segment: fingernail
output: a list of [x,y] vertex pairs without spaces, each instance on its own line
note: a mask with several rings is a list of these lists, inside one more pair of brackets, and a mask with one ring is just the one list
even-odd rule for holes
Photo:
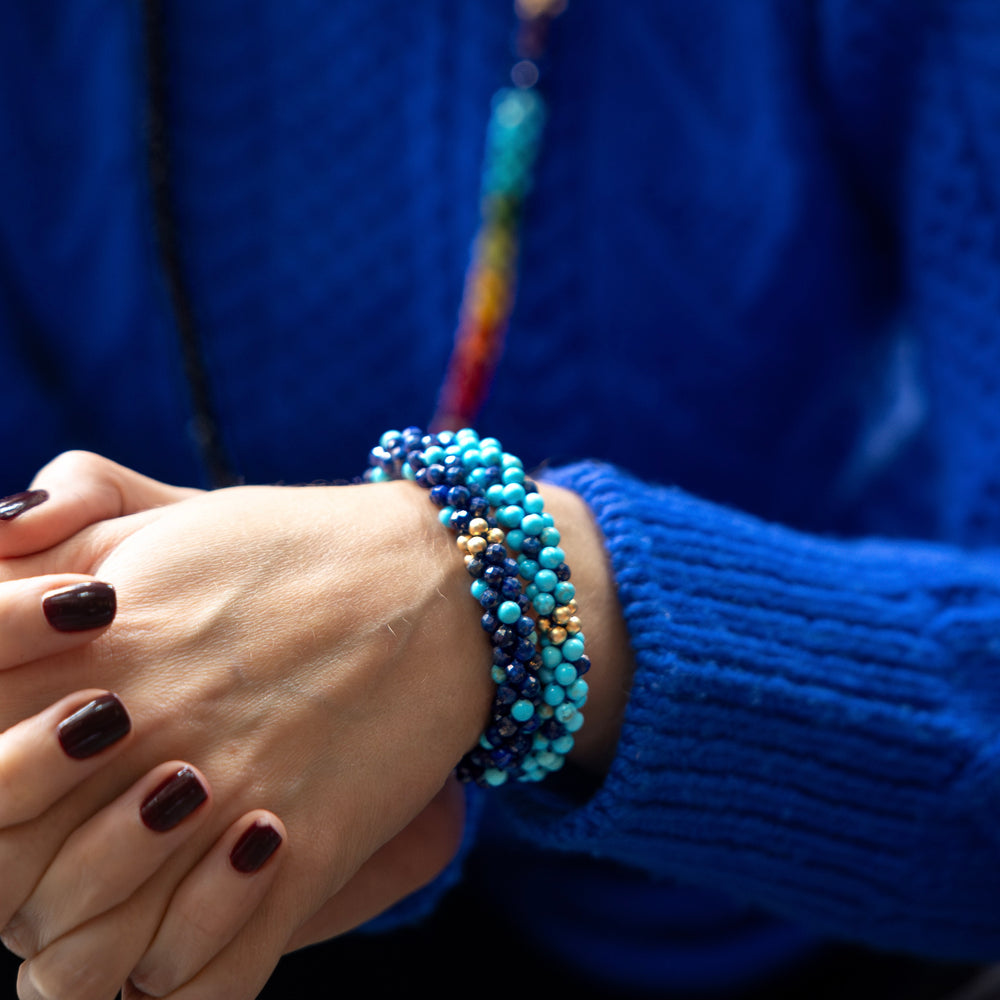
[[46,490],[31,490],[17,493],[0,499],[0,520],[9,521],[14,519],[29,510],[40,505],[50,497]]
[[174,828],[207,800],[207,793],[194,771],[186,765],[161,783],[143,802],[140,808],[140,815],[143,822],[153,832],[165,832]]
[[235,870],[242,874],[250,874],[260,870],[281,844],[283,838],[277,830],[265,821],[259,820],[247,829],[234,846],[230,853],[230,863]]
[[129,715],[115,694],[106,694],[93,700],[69,716],[60,723],[57,730],[60,743],[67,755],[75,759],[85,759],[95,755],[127,735],[132,727]]
[[50,625],[60,632],[76,632],[106,626],[114,619],[116,611],[116,596],[114,588],[110,585],[99,581],[88,581],[47,594],[43,599],[43,611]]

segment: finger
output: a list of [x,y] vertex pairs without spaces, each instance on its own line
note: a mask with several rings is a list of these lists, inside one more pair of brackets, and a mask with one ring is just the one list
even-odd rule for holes
[[40,815],[56,801],[108,762],[128,743],[131,732],[131,721],[125,707],[115,694],[99,690],[84,690],[66,697],[43,712],[12,727],[0,735],[0,828],[23,823]]
[[[159,911],[149,907],[140,893],[103,917],[89,923],[58,940],[19,968],[17,986],[19,1000],[113,1000],[135,961],[154,934]],[[108,925],[114,926],[114,937],[109,946]]]
[[191,765],[175,761],[160,765],[71,835],[26,902],[18,911],[4,930],[3,943],[20,955],[36,954],[68,931],[113,908],[133,894],[195,831],[211,810],[209,782]]
[[[269,908],[266,900],[250,917],[236,936],[214,960],[189,981],[169,995],[169,1000],[254,1000],[260,993],[280,960],[286,935],[282,936],[279,922]],[[145,993],[129,979],[122,989],[121,1000],[144,1000],[157,994]]]
[[50,656],[70,651],[93,640],[113,621],[117,608],[115,589],[108,584],[77,574],[60,574],[0,582],[0,635],[4,636],[0,650],[0,671]]
[[60,455],[38,473],[28,491],[0,500],[0,559],[37,553],[65,540],[83,528],[97,522],[176,502],[200,491],[162,484],[95,454],[83,451],[70,451]]
[[187,877],[173,896],[153,943],[129,977],[132,984],[145,994],[157,997],[166,996],[191,979],[229,944],[254,911],[272,883],[280,864],[280,847],[288,837],[282,822],[271,813],[259,810],[243,817],[229,828],[212,850]]

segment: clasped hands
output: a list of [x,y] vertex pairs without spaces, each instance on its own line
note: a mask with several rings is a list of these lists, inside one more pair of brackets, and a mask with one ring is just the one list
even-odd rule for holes
[[352,929],[433,878],[453,858],[462,834],[465,800],[449,773],[483,728],[491,700],[488,641],[471,625],[467,577],[447,533],[439,530],[420,491],[406,483],[327,487],[242,487],[205,493],[166,486],[87,453],[66,453],[41,471],[32,486],[49,494],[42,504],[11,504],[0,529],[0,923],[2,942],[24,959],[17,982],[21,1000],[112,1000],[151,996],[190,1000],[251,1000],[284,952]]

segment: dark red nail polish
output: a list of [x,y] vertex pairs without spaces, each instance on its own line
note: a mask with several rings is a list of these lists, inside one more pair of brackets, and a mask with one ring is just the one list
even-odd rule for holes
[[59,741],[66,754],[75,759],[86,759],[99,753],[128,734],[132,728],[128,713],[115,694],[106,694],[93,700],[76,711],[61,722],[57,730]]
[[140,815],[143,822],[153,832],[166,832],[174,828],[206,801],[207,793],[194,771],[190,768],[185,766],[162,782],[143,802],[140,808]]
[[4,498],[0,499],[0,521],[10,521],[31,509],[38,506],[49,498],[48,492],[44,490],[31,490],[17,493]]
[[283,838],[277,830],[265,821],[259,820],[246,830],[234,846],[230,853],[230,863],[235,870],[242,874],[251,874],[261,869],[281,844]]
[[89,581],[47,594],[43,600],[43,611],[50,625],[60,632],[76,632],[106,626],[114,619],[116,611],[116,596],[114,588],[110,585],[99,581]]

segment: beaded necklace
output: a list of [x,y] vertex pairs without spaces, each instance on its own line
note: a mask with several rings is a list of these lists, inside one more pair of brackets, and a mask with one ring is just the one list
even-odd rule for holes
[[501,88],[493,97],[486,137],[480,197],[481,222],[473,242],[470,264],[467,271],[454,344],[431,425],[431,431],[451,430],[474,425],[491,387],[500,360],[514,302],[520,226],[525,199],[531,190],[537,153],[546,116],[545,103],[537,87],[550,22],[565,10],[568,0],[514,0],[519,23],[514,42],[515,61],[510,74],[513,86]]

